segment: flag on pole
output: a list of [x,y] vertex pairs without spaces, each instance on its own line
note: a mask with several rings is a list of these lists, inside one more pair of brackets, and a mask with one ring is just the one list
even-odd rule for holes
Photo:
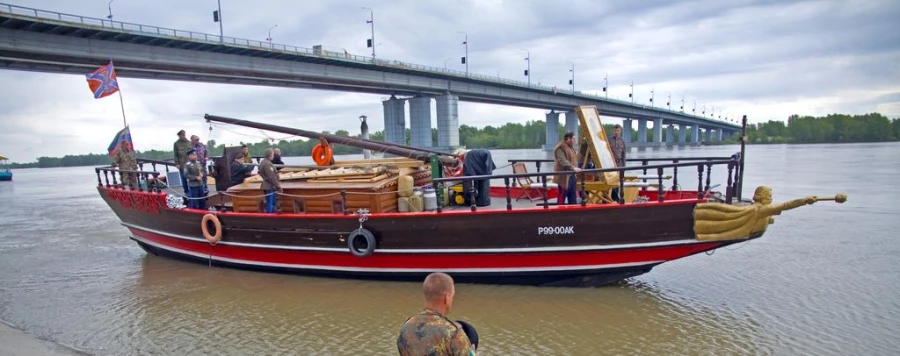
[[108,148],[110,158],[111,157],[115,156],[118,151],[121,147],[122,143],[127,142],[133,147],[133,142],[130,133],[129,127],[126,126],[125,128],[118,132],[116,136]]
[[119,91],[119,88],[112,60],[106,65],[102,66],[90,74],[86,74],[86,78],[90,89],[93,93],[95,99],[99,99]]

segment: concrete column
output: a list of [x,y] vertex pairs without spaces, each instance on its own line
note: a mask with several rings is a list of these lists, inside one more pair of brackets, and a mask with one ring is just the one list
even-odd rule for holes
[[626,144],[632,142],[631,136],[632,126],[632,119],[624,119],[623,122],[622,135],[623,139]]
[[724,130],[720,129],[718,130],[716,130],[716,139],[717,141],[721,141],[723,140]]
[[708,128],[704,130],[704,141],[710,141],[711,139],[711,129]]
[[661,119],[654,119],[654,133],[653,142],[658,143],[662,143],[663,141],[663,120]]
[[679,125],[678,134],[678,143],[683,146],[686,142],[686,136],[688,125],[682,124]]
[[544,150],[547,151],[551,151],[560,140],[559,129],[559,113],[554,112],[546,113],[546,136]]
[[579,119],[576,111],[570,111],[566,112],[565,121],[565,128],[566,132],[572,132],[575,134],[576,142],[578,142],[579,134],[578,125],[579,127]]
[[454,148],[459,146],[459,129],[458,106],[458,96],[451,94],[435,97],[436,103],[436,110],[438,134],[438,147],[442,149],[447,149]]
[[384,115],[384,138],[386,142],[405,144],[405,125],[406,121],[405,114],[405,100],[391,97],[391,99],[383,101]]
[[410,145],[414,147],[421,147],[425,148],[433,146],[431,132],[431,97],[418,96],[413,98],[409,99],[410,105]]
[[700,128],[698,124],[693,124],[691,127],[691,132],[692,130],[691,137],[691,145],[694,146],[699,145],[700,139]]
[[643,119],[638,119],[638,136],[636,142],[641,143],[646,143],[647,141],[647,120]]
[[666,139],[666,145],[671,146],[675,144],[675,128],[674,124],[671,124],[667,126]]

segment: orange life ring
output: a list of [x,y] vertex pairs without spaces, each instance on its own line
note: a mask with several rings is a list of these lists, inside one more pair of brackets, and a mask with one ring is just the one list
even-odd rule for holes
[[[219,220],[216,215],[210,213],[203,216],[201,223],[201,229],[205,239],[212,245],[216,245],[221,239],[222,235],[222,226]],[[211,220],[215,228],[215,234],[211,234],[209,231],[208,224]]]
[[332,148],[328,145],[323,145],[320,143],[315,145],[313,149],[311,154],[314,161],[317,165],[322,166],[331,165],[333,162],[333,152]]

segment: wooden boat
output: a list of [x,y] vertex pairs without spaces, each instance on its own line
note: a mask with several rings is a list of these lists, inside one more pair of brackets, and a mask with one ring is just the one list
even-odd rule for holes
[[[157,185],[157,171],[131,171],[151,183],[148,190],[128,190],[118,183],[120,171],[107,167],[96,168],[99,194],[115,212],[135,242],[147,252],[221,266],[339,277],[419,281],[430,272],[445,271],[461,282],[555,286],[598,286],[646,273],[659,264],[763,236],[773,214],[814,202],[816,198],[773,204],[767,187],[758,188],[752,201],[741,198],[744,153],[731,157],[690,159],[678,158],[678,162],[621,167],[609,166],[609,150],[595,107],[579,107],[583,144],[591,147],[584,161],[592,160],[598,168],[577,173],[579,190],[584,198],[578,205],[554,205],[547,197],[555,192],[547,178],[560,172],[537,172],[513,174],[459,175],[454,155],[394,144],[329,135],[209,115],[206,120],[322,139],[325,145],[340,143],[383,152],[399,157],[380,160],[341,162],[309,167],[285,167],[281,173],[283,192],[278,193],[278,213],[261,213],[258,206],[264,195],[253,178],[229,188],[227,181],[228,150],[218,159],[218,191],[209,196],[210,210],[187,209],[176,191]],[[418,187],[430,185],[436,189],[436,210],[404,212],[400,203],[409,193],[409,182]],[[459,182],[469,182],[464,207],[447,198]],[[697,190],[681,190],[678,184],[678,172],[699,176]],[[714,171],[728,178],[724,191],[712,191],[709,180]],[[477,181],[503,181],[502,185],[477,193]],[[490,204],[476,204],[478,194],[490,194]],[[512,184],[528,176],[538,182],[525,186]],[[650,176],[631,176],[635,173],[651,172]],[[672,176],[663,175],[663,170],[674,170]]]
[[12,181],[13,175],[9,166],[8,158],[0,155],[0,181]]

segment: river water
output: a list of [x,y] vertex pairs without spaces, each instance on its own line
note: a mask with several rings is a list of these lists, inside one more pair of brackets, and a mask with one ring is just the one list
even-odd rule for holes
[[[748,146],[745,197],[758,185],[772,186],[776,201],[814,195],[849,194],[848,203],[823,202],[783,213],[762,239],[664,264],[647,274],[614,286],[584,289],[475,285],[459,284],[451,317],[472,322],[481,334],[481,355],[595,355],[599,354],[692,355],[762,354],[821,355],[897,355],[900,351],[900,276],[898,272],[900,199],[900,143],[878,144]],[[420,283],[359,281],[272,274],[217,268],[149,256],[126,236],[126,231],[95,191],[96,178],[91,167],[15,170],[15,182],[0,182],[0,319],[32,334],[97,355],[396,355],[395,339],[401,323],[421,308]],[[631,151],[628,157],[730,156],[738,146],[709,147]],[[543,157],[539,150],[494,151],[496,164],[503,167],[507,159]],[[287,162],[302,163],[309,158],[290,158]],[[721,181],[725,174],[714,172],[714,181]]]

